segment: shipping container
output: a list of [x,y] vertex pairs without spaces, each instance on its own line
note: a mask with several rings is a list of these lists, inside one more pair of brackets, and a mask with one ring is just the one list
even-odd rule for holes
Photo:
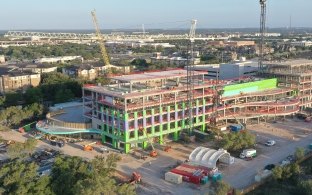
[[[209,176],[214,174],[217,170],[218,169],[210,169],[206,167],[194,165],[186,164],[181,164],[181,165],[171,170],[171,172],[182,176],[183,181],[190,182],[195,184],[199,184],[206,181],[208,177]],[[206,179],[203,179],[204,178]]]
[[165,172],[165,180],[173,183],[178,184],[182,183],[183,180],[181,175],[176,174],[171,172],[167,172],[166,174]]

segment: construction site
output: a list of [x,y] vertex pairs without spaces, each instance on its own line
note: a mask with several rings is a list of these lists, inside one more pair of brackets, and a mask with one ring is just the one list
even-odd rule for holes
[[[233,187],[241,189],[247,187],[251,184],[256,173],[255,168],[245,162],[247,155],[241,159],[236,158],[225,150],[216,146],[214,140],[208,143],[199,141],[198,137],[207,135],[213,132],[219,132],[230,133],[229,129],[236,132],[240,129],[248,130],[256,135],[256,143],[263,144],[259,146],[254,145],[260,152],[259,161],[251,162],[258,167],[267,162],[262,154],[270,154],[263,142],[258,140],[274,137],[278,141],[278,145],[296,140],[295,132],[282,132],[281,125],[271,125],[267,128],[262,125],[281,119],[285,121],[293,119],[296,114],[303,112],[312,105],[312,60],[300,60],[272,62],[265,62],[263,57],[265,26],[265,0],[260,0],[261,10],[261,19],[258,73],[254,76],[242,76],[225,80],[213,79],[206,79],[206,71],[195,71],[194,58],[195,31],[197,20],[192,20],[190,32],[188,36],[189,42],[188,48],[189,54],[185,68],[174,68],[157,71],[146,71],[120,75],[113,75],[111,69],[116,67],[110,63],[94,10],[92,16],[96,31],[96,34],[105,66],[106,75],[110,80],[110,84],[106,85],[96,84],[85,84],[82,89],[82,101],[76,105],[69,106],[61,105],[47,116],[47,120],[38,122],[35,127],[43,133],[61,136],[75,137],[87,134],[86,143],[77,146],[90,154],[80,154],[92,158],[95,152],[107,153],[111,151],[124,153],[122,161],[117,165],[121,175],[125,173],[132,176],[128,183],[140,183],[142,178],[146,179],[146,184],[151,185],[145,189],[143,184],[140,188],[142,194],[153,194],[179,192],[186,194],[195,192],[182,186],[176,188],[166,182],[180,184],[184,181],[196,184],[207,184],[209,180],[216,181],[221,180],[223,176]],[[270,156],[270,161],[279,161],[297,146],[304,146],[307,141],[307,127],[303,125],[302,142],[292,143],[291,148],[283,150],[279,155],[278,150],[274,151],[277,156]],[[276,128],[280,132],[284,137],[277,137]],[[245,173],[243,169],[248,166],[249,171]],[[164,176],[166,181],[158,180]],[[248,177],[248,182],[241,181]],[[151,190],[151,186],[157,188]]]
[[[102,140],[116,148],[123,149],[127,154],[131,148],[139,147],[146,148],[149,141],[165,144],[168,139],[177,141],[183,131],[189,129],[191,124],[194,130],[205,132],[213,126],[220,129],[234,123],[246,125],[264,122],[271,118],[290,116],[311,105],[311,75],[307,71],[312,64],[312,61],[297,61],[273,63],[267,65],[264,77],[245,77],[228,80],[205,80],[203,72],[194,72],[194,88],[192,92],[194,100],[190,111],[188,104],[187,70],[173,70],[135,74],[112,77],[115,83],[108,86],[96,86],[88,85],[83,88],[83,94],[84,116],[92,121],[92,129],[102,130]],[[190,113],[193,117],[191,122],[189,119]]]

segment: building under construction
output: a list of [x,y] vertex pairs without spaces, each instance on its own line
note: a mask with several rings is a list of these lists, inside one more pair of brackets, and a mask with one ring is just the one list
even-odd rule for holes
[[204,79],[205,72],[194,71],[194,87],[192,93],[194,97],[192,105],[193,120],[190,124],[188,107],[187,72],[180,69],[149,72],[112,77],[114,84],[107,86],[100,86],[88,85],[83,87],[83,94],[84,116],[92,120],[92,128],[102,131],[102,138],[103,142],[112,144],[113,147],[129,152],[130,148],[140,146],[146,148],[149,138],[153,141],[162,144],[165,138],[170,138],[174,140],[178,140],[180,133],[192,125],[196,130],[203,131],[212,126],[225,125],[230,122],[240,123],[259,122],[267,120],[268,118],[283,117],[294,114],[311,104],[311,92],[312,72],[308,73],[312,67],[312,61],[293,61],[267,64],[263,78],[245,77],[220,81]]

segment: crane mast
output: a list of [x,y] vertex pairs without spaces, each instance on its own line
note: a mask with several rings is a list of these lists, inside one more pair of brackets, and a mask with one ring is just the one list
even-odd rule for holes
[[260,20],[260,35],[259,52],[259,60],[258,64],[259,72],[262,73],[264,66],[263,68],[264,54],[264,42],[266,26],[266,0],[260,0],[261,11]]
[[110,72],[110,67],[109,69],[110,64],[110,60],[104,43],[104,39],[101,33],[98,22],[96,15],[96,13],[94,9],[92,12],[91,10],[92,20],[93,18],[93,23],[94,25],[97,38],[101,52],[101,54],[103,58],[104,64],[107,68],[106,72]]
[[193,111],[194,94],[193,96],[194,88],[194,54],[193,56],[194,51],[194,47],[195,35],[197,20],[191,20],[191,27],[189,35],[190,45],[190,59],[188,60],[187,69],[187,84],[188,104],[188,123],[189,121],[188,129],[189,135],[193,129],[194,126],[193,121]]

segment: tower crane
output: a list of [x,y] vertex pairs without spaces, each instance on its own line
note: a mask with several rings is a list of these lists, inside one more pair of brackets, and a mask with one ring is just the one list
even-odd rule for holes
[[260,20],[260,35],[259,52],[259,59],[258,64],[259,72],[262,73],[264,66],[263,68],[264,52],[264,42],[266,26],[266,1],[268,0],[260,0],[261,11]]
[[100,29],[96,15],[96,13],[94,9],[91,13],[93,21],[94,27],[95,27],[96,35],[99,45],[101,52],[101,54],[103,58],[104,64],[106,66],[106,70],[109,74],[110,72],[110,66],[111,66],[109,57],[107,51],[106,47],[105,46],[104,39],[101,33]]
[[189,135],[193,129],[194,125],[193,124],[193,111],[194,94],[193,95],[194,87],[194,54],[193,56],[194,50],[195,32],[196,30],[197,20],[193,20],[195,19],[191,20],[191,26],[189,34],[190,46],[190,60],[188,60],[187,69],[187,87],[188,107],[188,118],[189,124],[188,129]]

